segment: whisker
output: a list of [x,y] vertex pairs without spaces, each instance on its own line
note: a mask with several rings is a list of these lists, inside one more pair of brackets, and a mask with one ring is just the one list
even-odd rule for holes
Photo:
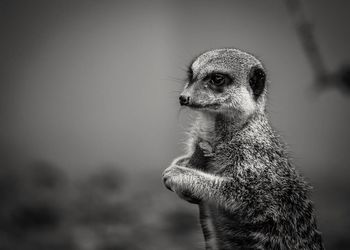
[[[187,130],[187,132],[191,129],[186,125],[192,123],[192,121],[196,119],[196,115],[191,112],[190,111],[187,107],[181,106],[179,107],[177,114],[177,120],[179,123],[182,129],[186,132]],[[186,115],[185,117],[186,119],[183,123],[181,120],[181,116],[185,111]],[[186,126],[185,128],[184,124],[185,122]]]
[[177,68],[182,71],[187,72],[188,68],[186,65],[186,67],[180,66],[178,67]]
[[181,105],[177,112],[177,115],[176,118],[178,122],[180,119],[181,112],[184,110],[184,107],[182,106]]
[[168,76],[168,77],[162,79],[162,80],[167,81],[169,81],[181,84],[182,85],[184,85],[186,81],[186,80],[185,78],[181,78]]

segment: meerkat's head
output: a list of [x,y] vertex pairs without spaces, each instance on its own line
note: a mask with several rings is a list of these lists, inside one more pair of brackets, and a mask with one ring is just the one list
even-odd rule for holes
[[260,61],[253,56],[249,54],[236,49],[216,49],[204,53],[197,57],[189,67],[188,72],[188,80],[182,93],[179,98],[180,104],[204,112],[219,113],[245,120],[253,114],[257,112],[263,112],[265,108],[266,90],[266,76],[265,71]]

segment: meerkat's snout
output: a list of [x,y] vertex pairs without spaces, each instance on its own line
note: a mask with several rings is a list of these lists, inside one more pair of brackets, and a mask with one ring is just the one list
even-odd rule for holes
[[190,96],[182,95],[180,95],[179,98],[180,105],[183,106],[189,105],[190,101]]

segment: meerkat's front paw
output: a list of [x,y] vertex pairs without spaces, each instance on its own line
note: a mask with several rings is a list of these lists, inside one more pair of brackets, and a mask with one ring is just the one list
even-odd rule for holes
[[171,165],[171,166],[164,170],[163,175],[163,182],[166,187],[167,188],[172,191],[174,192],[179,189],[179,188],[181,185],[181,180],[183,177],[184,170],[180,167],[175,165]]
[[172,164],[170,165],[185,166],[188,164],[188,163],[190,159],[190,157],[188,156],[182,156],[180,157],[179,157],[173,160]]
[[179,197],[191,203],[199,204],[201,200],[193,194],[186,183],[187,179],[188,179],[186,173],[187,172],[185,168],[180,166],[173,165],[169,167],[163,172],[163,182],[166,187],[167,188],[172,191],[176,193]]

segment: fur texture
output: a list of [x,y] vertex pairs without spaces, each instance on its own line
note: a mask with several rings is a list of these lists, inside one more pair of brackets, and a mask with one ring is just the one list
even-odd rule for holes
[[189,78],[182,94],[187,100],[186,105],[198,112],[198,117],[192,127],[188,144],[187,154],[174,160],[170,166],[162,173],[165,186],[187,201],[199,205],[200,219],[207,249],[215,250],[236,249],[323,249],[321,235],[317,228],[312,203],[309,197],[309,186],[291,164],[284,144],[270,125],[265,111],[266,95],[265,72],[261,63],[254,56],[236,49],[219,49],[206,52],[195,59],[189,69]]

